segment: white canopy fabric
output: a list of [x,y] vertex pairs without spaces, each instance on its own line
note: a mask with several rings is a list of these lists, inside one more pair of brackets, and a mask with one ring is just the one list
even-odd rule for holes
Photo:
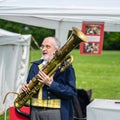
[[17,95],[10,94],[8,95],[6,100],[4,104],[3,103],[4,98],[7,92],[13,91],[18,92],[18,91],[21,87],[22,84],[26,81],[27,73],[28,64],[29,56],[29,52],[31,37],[31,35],[24,35],[13,33],[0,29],[0,113],[10,107],[10,105],[13,105],[13,101],[16,96]]
[[[81,0],[0,0],[0,19],[2,19],[17,22],[36,26],[48,28],[57,30],[56,31],[56,37],[58,37],[61,41],[63,45],[67,39],[69,29],[70,31],[73,25],[81,29],[83,20],[84,21],[93,22],[104,22],[105,27],[105,31],[113,31],[119,32],[120,30],[120,0],[85,0],[87,1]],[[5,94],[10,91],[17,91],[20,83],[23,83],[26,78],[27,64],[28,63],[29,47],[31,37],[30,35],[26,36],[23,35],[10,33],[0,30],[0,58],[1,56],[0,63],[0,111],[2,110],[4,106],[2,103]],[[10,94],[7,99],[6,104],[8,100],[11,104],[13,99],[13,98]],[[4,105],[9,106],[9,103]]]
[[105,31],[120,31],[120,0],[88,0],[84,1],[78,0],[44,0],[46,1],[40,0],[0,0],[0,18],[3,19],[18,22],[27,24],[37,26],[54,29],[56,30],[56,37],[58,37],[62,42],[62,44],[64,44],[67,38],[68,34],[68,30],[71,30],[72,26],[75,26],[81,29],[82,23],[83,21],[87,21],[94,22],[92,21],[99,22],[104,22],[105,26]]

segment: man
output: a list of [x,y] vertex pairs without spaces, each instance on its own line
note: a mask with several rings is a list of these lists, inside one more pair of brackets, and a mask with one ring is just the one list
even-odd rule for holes
[[[60,72],[60,69],[58,69],[52,77],[50,77],[40,70],[40,66],[53,58],[55,51],[59,49],[60,47],[60,42],[54,37],[48,37],[43,40],[41,47],[42,52],[42,56],[40,60],[38,61],[33,62],[32,66],[31,66],[27,80],[27,83],[29,83],[32,78],[36,75],[38,74],[40,78],[39,81],[44,84],[44,86],[40,88],[40,89],[37,94],[33,95],[32,99],[31,100],[31,106],[30,119],[33,120],[73,120],[73,114],[72,101],[72,97],[76,95],[76,83],[75,85],[76,79],[75,74],[72,65],[65,70],[64,72]],[[27,84],[22,87],[23,92],[24,91],[27,90]]]

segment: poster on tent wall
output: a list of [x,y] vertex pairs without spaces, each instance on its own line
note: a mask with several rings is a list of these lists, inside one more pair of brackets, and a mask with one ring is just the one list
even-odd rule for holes
[[104,31],[104,23],[96,22],[83,22],[82,27],[82,31],[87,37],[87,42],[84,42],[80,43],[80,54],[84,54],[95,55],[100,55],[102,52],[103,45]]

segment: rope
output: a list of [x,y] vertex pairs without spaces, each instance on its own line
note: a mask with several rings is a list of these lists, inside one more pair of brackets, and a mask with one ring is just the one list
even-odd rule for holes
[[33,36],[32,35],[32,39],[34,43],[37,47],[39,50],[40,48],[40,46],[39,45]]

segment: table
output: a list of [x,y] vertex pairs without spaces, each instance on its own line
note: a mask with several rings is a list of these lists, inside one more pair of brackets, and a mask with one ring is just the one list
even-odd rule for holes
[[116,100],[104,99],[94,99],[87,107],[87,120],[120,120],[120,100]]

